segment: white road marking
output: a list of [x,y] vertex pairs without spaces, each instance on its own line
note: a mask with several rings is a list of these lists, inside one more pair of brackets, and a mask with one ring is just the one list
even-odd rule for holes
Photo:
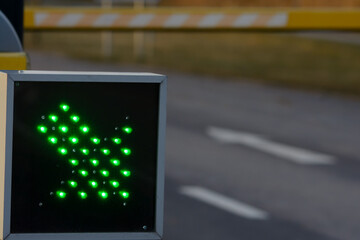
[[264,220],[268,219],[269,215],[264,211],[258,209],[249,205],[230,198],[204,188],[195,186],[183,186],[180,190],[181,194],[191,197],[229,212],[236,215],[246,218],[254,220]]
[[319,164],[326,165],[335,163],[335,157],[326,154],[318,153],[308,150],[279,143],[274,142],[253,134],[235,131],[213,127],[209,127],[207,130],[207,134],[211,137],[221,142],[228,143],[235,143],[245,145],[278,157],[300,164],[309,164],[307,165],[315,164],[313,165]]

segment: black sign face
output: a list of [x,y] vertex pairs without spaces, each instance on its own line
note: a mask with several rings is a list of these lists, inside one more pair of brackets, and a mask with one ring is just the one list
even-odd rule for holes
[[95,83],[73,82],[15,82],[14,99],[14,118],[12,172],[11,217],[11,233],[65,233],[96,232],[153,232],[155,225],[155,210],[159,97],[159,83]]

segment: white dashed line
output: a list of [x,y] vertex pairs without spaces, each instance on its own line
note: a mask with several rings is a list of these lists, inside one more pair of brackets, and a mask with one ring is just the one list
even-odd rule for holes
[[268,218],[268,214],[265,212],[249,205],[238,201],[201,187],[193,186],[183,186],[180,190],[181,194],[191,197],[221,209],[229,212],[236,215],[249,219],[256,220],[265,220]]
[[253,134],[241,132],[213,127],[209,127],[207,130],[207,134],[211,137],[221,142],[228,143],[233,143],[245,145],[253,148],[284,159],[300,164],[326,165],[335,163],[335,157],[325,154],[319,153],[312,151],[279,143],[274,142]]

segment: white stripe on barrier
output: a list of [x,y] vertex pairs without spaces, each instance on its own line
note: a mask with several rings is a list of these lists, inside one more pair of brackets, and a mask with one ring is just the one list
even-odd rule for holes
[[235,27],[248,27],[252,25],[254,21],[258,18],[258,14],[242,14],[244,15],[240,15],[235,21],[233,25]]
[[39,14],[35,14],[35,25],[40,25],[48,16],[48,14],[44,13],[37,13]]
[[154,18],[154,14],[139,14],[134,17],[130,23],[129,26],[134,27],[143,27],[149,24],[150,21]]
[[100,16],[99,16],[94,23],[93,26],[111,26],[118,17],[120,17],[120,15],[118,14],[104,14]]
[[169,17],[164,24],[164,27],[181,27],[185,21],[189,18],[189,15],[187,14],[174,14]]
[[274,16],[267,22],[266,26],[269,27],[281,27],[286,26],[286,25],[288,21],[288,15],[285,13],[279,13]]
[[205,28],[209,27],[213,27],[217,25],[223,17],[225,15],[221,14],[210,14],[205,16],[204,16],[202,20],[199,22],[198,27],[205,27]]
[[84,15],[82,14],[67,14],[58,22],[57,26],[72,26],[76,25],[79,21]]

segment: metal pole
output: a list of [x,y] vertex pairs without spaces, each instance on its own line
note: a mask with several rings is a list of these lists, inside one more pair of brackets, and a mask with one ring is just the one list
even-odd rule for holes
[[[133,37],[134,53],[135,58],[139,60],[143,59],[145,54],[144,55],[145,49],[145,37],[144,32],[140,31],[134,31]],[[145,1],[143,0],[134,0],[134,9],[140,9],[140,10],[145,8]]]
[[[101,45],[102,53],[103,57],[108,58],[112,56],[112,39],[113,37],[112,32],[108,31],[106,31],[101,33]],[[111,0],[101,0],[101,4],[102,8],[112,8],[113,1]]]

